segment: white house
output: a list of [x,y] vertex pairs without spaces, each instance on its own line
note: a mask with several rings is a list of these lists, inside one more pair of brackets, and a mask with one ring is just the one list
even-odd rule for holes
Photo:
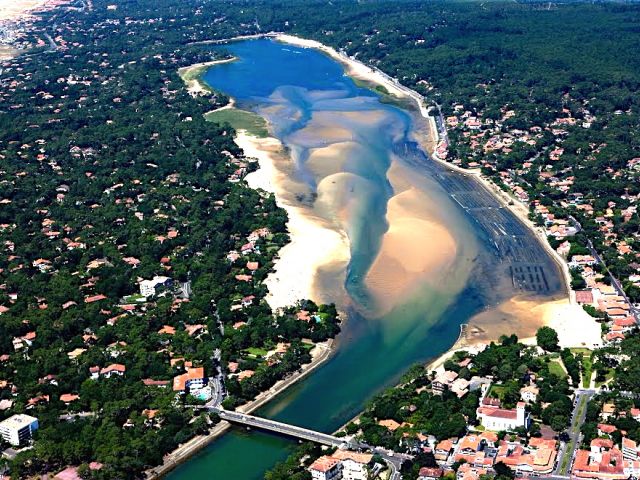
[[172,283],[172,279],[168,277],[164,276],[156,276],[150,280],[143,280],[139,283],[141,296],[142,295],[146,297],[154,296],[162,290],[171,287]]
[[486,429],[494,431],[513,430],[519,427],[523,427],[528,428],[530,422],[530,418],[526,411],[524,402],[518,402],[516,409],[503,409],[496,406],[482,406],[477,409],[477,416],[481,423]]
[[527,385],[520,390],[520,395],[522,400],[529,403],[535,403],[537,399],[537,395],[539,394],[539,390],[536,386],[532,385]]
[[342,480],[342,463],[337,459],[326,455],[316,459],[309,468],[313,480]]
[[38,418],[23,414],[16,414],[0,423],[0,434],[4,440],[12,445],[17,446],[31,439],[33,432],[39,428]]
[[373,456],[372,454],[361,453],[345,450],[338,450],[331,456],[334,458],[341,461],[342,465],[342,480],[368,480],[369,476],[369,469],[368,465],[371,461]]

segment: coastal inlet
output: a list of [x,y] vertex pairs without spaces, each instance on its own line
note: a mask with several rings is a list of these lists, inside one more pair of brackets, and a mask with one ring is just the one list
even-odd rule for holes
[[[330,433],[354,416],[370,396],[396,381],[410,365],[441,355],[457,340],[461,324],[472,322],[467,330],[476,334],[472,340],[484,340],[507,332],[530,338],[545,319],[541,311],[531,312],[567,295],[561,271],[533,233],[473,177],[458,173],[428,158],[423,148],[429,126],[418,110],[383,89],[346,75],[342,64],[317,50],[263,39],[219,45],[238,60],[214,66],[203,76],[208,85],[235,98],[235,107],[267,119],[268,137],[252,136],[250,126],[235,139],[247,155],[259,158],[261,169],[247,178],[250,185],[275,192],[278,203],[288,211],[291,244],[284,248],[268,281],[270,305],[277,308],[304,298],[336,303],[348,316],[331,359],[307,377],[258,411],[258,415]],[[233,430],[168,476],[173,479],[256,479],[287,454],[293,443],[278,436]],[[527,302],[528,308],[511,308],[515,302]]]

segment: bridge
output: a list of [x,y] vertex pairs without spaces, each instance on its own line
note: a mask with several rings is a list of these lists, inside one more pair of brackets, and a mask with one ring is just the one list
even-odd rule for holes
[[222,409],[218,409],[217,412],[221,419],[234,423],[269,431],[299,439],[313,442],[328,446],[340,448],[361,449],[368,447],[357,442],[327,434],[288,424],[247,414]]
[[213,409],[222,419],[232,423],[239,424],[272,432],[328,446],[345,449],[365,451],[380,455],[387,463],[391,469],[391,473],[390,480],[401,480],[400,468],[405,460],[414,458],[407,454],[400,454],[383,448],[371,446],[365,443],[342,437],[339,437],[292,425],[239,412],[229,411],[220,407]]

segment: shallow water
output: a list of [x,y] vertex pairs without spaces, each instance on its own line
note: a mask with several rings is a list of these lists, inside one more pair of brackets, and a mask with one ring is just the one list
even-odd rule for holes
[[[519,222],[477,190],[479,185],[430,161],[411,139],[419,121],[413,114],[381,101],[375,93],[355,85],[338,63],[315,50],[294,47],[267,40],[236,42],[225,47],[240,60],[215,66],[204,77],[211,86],[236,98],[239,107],[256,111],[269,121],[272,134],[288,148],[295,165],[294,175],[306,185],[304,195],[317,195],[315,210],[349,235],[352,258],[347,268],[345,285],[337,287],[344,292],[337,301],[349,314],[334,356],[316,371],[257,412],[257,414],[330,433],[354,416],[372,395],[396,381],[409,366],[437,356],[450,347],[459,335],[459,326],[478,313],[520,293],[537,294],[541,301],[563,292],[559,271]],[[377,258],[386,230],[401,223],[387,216],[388,201],[402,189],[411,189],[422,201],[415,209],[416,218],[428,218],[445,229],[455,242],[455,255],[442,264],[437,272],[412,269],[410,287],[388,299],[380,289],[368,288],[366,276]],[[217,441],[168,476],[173,479],[259,479],[270,466],[284,458],[296,443],[276,436],[237,429]],[[346,276],[330,272],[318,276],[317,290],[336,292],[335,280]],[[398,265],[382,265],[380,278],[386,278],[386,272],[398,272]],[[436,242],[411,247],[436,250]],[[412,267],[410,259],[404,259],[406,266]]]

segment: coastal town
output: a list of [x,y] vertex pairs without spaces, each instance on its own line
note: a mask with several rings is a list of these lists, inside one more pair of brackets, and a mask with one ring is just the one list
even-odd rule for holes
[[[303,21],[280,42],[319,49],[349,66],[349,73],[378,92],[419,103],[421,115],[432,115],[433,159],[477,179],[548,246],[566,277],[570,304],[586,315],[563,319],[570,329],[600,331],[588,344],[544,324],[532,338],[520,338],[508,331],[481,343],[466,336],[465,324],[454,347],[436,360],[391,372],[356,406],[335,413],[343,425],[332,433],[269,419],[268,410],[258,410],[354,341],[354,330],[343,342],[339,334],[350,314],[332,304],[315,303],[308,294],[321,283],[315,273],[337,259],[328,244],[290,258],[283,249],[303,239],[290,222],[297,213],[270,184],[259,142],[232,122],[217,122],[211,112],[234,109],[234,100],[206,86],[202,66],[232,61],[226,53],[221,60],[197,43],[209,41],[211,23],[220,39],[289,29],[278,14],[267,20],[233,5],[215,7],[198,1],[188,13],[173,3],[127,11],[119,2],[98,0],[32,0],[0,8],[0,396],[1,476],[63,480],[160,477],[228,430],[263,430],[307,442],[264,475],[267,480],[393,480],[547,478],[619,479],[640,478],[640,335],[640,240],[638,215],[640,155],[616,129],[635,130],[636,103],[622,99],[614,110],[568,91],[540,116],[511,103],[479,104],[475,98],[494,95],[494,80],[476,84],[472,93],[442,97],[432,83],[418,75],[389,77],[383,64],[349,52],[361,40],[386,52],[379,30],[367,31],[341,50],[292,35],[305,35]],[[542,296],[544,273],[526,279]],[[309,222],[300,229],[320,240],[322,229]],[[338,48],[336,30],[326,31],[327,43]],[[314,202],[298,193],[299,204]]]

